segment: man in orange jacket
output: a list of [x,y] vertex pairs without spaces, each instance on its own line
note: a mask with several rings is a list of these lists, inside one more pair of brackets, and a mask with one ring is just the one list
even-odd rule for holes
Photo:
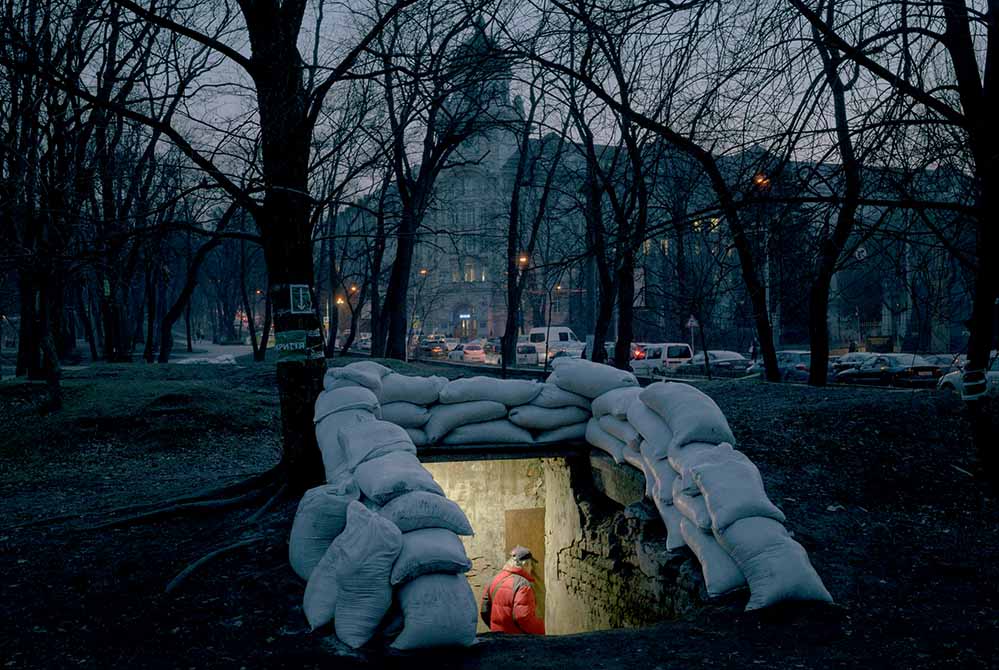
[[533,573],[537,563],[528,548],[518,545],[512,550],[510,558],[502,570],[494,579],[484,592],[480,612],[483,620],[493,632],[545,635],[544,622],[535,615],[536,601],[532,584],[536,580]]

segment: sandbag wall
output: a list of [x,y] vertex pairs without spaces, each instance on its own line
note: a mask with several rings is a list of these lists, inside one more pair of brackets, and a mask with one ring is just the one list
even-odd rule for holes
[[380,639],[399,649],[470,645],[476,640],[477,602],[464,574],[472,568],[459,535],[471,535],[473,531],[463,511],[450,500],[417,458],[412,433],[393,421],[382,420],[383,409],[395,405],[400,412],[394,418],[410,425],[420,422],[404,414],[426,412],[425,406],[436,402],[445,379],[398,376],[377,363],[368,361],[329,370],[313,416],[328,484],[307,491],[299,505],[290,535],[289,556],[293,569],[307,582],[303,603],[304,614],[313,630],[332,622],[338,639],[355,648]]
[[785,516],[767,497],[758,468],[742,453],[734,449],[735,438],[723,414],[712,399],[694,387],[683,383],[659,382],[642,389],[632,374],[583,360],[558,359],[548,381],[563,390],[592,398],[592,415],[586,430],[586,441],[609,454],[618,464],[627,463],[644,472],[647,497],[652,499],[667,528],[667,548],[675,551],[687,545],[699,560],[708,595],[714,597],[749,586],[750,595],[746,610],[758,609],[785,600],[811,600],[831,602],[831,598],[811,564],[803,547],[791,538],[783,524]]

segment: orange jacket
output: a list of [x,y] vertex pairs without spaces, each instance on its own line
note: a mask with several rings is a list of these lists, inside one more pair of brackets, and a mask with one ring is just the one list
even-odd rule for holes
[[544,635],[545,631],[544,622],[535,615],[536,601],[532,584],[535,580],[530,574],[521,568],[504,568],[494,579],[483,595],[483,599],[491,600],[490,631],[518,634],[522,633]]

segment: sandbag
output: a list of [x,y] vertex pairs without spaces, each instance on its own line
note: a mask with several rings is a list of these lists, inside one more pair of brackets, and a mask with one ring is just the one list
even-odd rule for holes
[[641,471],[644,477],[645,483],[644,496],[651,499],[652,495],[652,487],[654,482],[654,478],[643,457],[638,446],[634,446],[630,447],[626,446],[622,453],[623,458],[625,462],[630,464]]
[[380,508],[379,513],[394,523],[403,533],[426,528],[439,528],[446,529],[458,535],[470,536],[474,534],[466,515],[456,503],[444,497],[424,491],[416,491],[396,497]]
[[335,633],[341,641],[354,648],[360,647],[371,639],[392,603],[392,590],[389,580],[393,566],[402,548],[402,533],[394,524],[357,502],[351,502],[348,510],[346,527],[331,547],[336,549],[336,580],[338,588],[335,606]]
[[316,425],[316,433],[317,441],[322,457],[327,482],[332,483],[340,476],[345,473],[349,473],[346,454],[339,440],[339,430],[343,428],[375,421],[375,415],[365,409],[339,411],[328,415]]
[[415,446],[419,447],[426,446],[428,443],[426,433],[423,429],[409,428],[405,428],[406,431]]
[[374,374],[381,378],[383,378],[393,372],[389,367],[371,360],[363,360],[351,363],[343,367],[355,370],[360,370]]
[[449,445],[476,444],[533,444],[534,440],[530,432],[512,423],[506,419],[499,419],[490,421],[459,426],[454,429],[443,438],[442,443]]
[[386,403],[381,405],[382,416],[383,420],[391,422],[404,428],[421,428],[426,424],[430,417],[430,412],[426,407],[409,402],[403,401],[394,401],[396,402]]
[[716,539],[739,567],[749,585],[751,596],[746,606],[746,611],[762,608],[784,600],[802,600],[832,602],[832,598],[811,564],[803,547],[791,538],[782,524],[772,519],[757,517],[738,520],[723,531],[715,533]]
[[672,503],[668,503],[659,495],[661,492],[658,484],[654,484],[652,499],[667,529],[667,535],[666,546],[668,551],[676,551],[687,545],[682,535],[680,525],[683,518],[681,514]]
[[713,448],[709,448],[702,443],[693,443],[673,451],[676,455],[674,461],[680,466],[676,468],[684,482],[680,491],[693,497],[701,495],[701,491],[694,482],[690,470],[692,466],[704,463],[712,463],[730,460],[742,460],[749,462],[748,458],[741,452],[735,451],[730,444],[724,443],[717,445]]
[[343,382],[350,382],[371,390],[376,396],[380,395],[382,389],[381,374],[375,370],[356,367],[354,364],[349,366],[329,368],[324,377],[324,389],[328,390],[343,387]]
[[591,410],[596,419],[606,415],[610,415],[619,419],[626,419],[628,410],[631,404],[638,401],[638,397],[642,390],[638,385],[610,390],[594,399]]
[[620,370],[610,366],[581,359],[569,358],[559,358],[552,360],[554,371],[547,380],[548,383],[553,383],[562,389],[585,397],[590,399],[594,399],[610,390],[623,387],[638,387],[638,381],[632,373]]
[[355,477],[362,493],[379,505],[384,505],[394,497],[414,491],[426,491],[444,496],[444,492],[429,473],[412,453],[401,451],[394,451],[384,456],[363,462],[355,469]]
[[314,423],[318,423],[334,412],[353,409],[364,409],[379,417],[379,401],[373,392],[361,386],[351,386],[351,387],[325,391],[320,393],[315,404]]
[[658,382],[646,387],[639,396],[643,403],[665,419],[673,435],[672,446],[679,447],[692,442],[704,442],[718,444],[723,442],[736,443],[735,438],[723,413],[711,398],[699,390],[687,384],[672,382]]
[[674,484],[673,500],[673,504],[681,514],[697,525],[701,529],[709,531],[712,529],[712,521],[702,496],[692,497],[677,493]]
[[523,428],[542,431],[550,430],[583,422],[590,418],[589,412],[577,407],[549,408],[544,408],[531,405],[526,405],[510,409],[509,420],[515,424]]
[[719,544],[711,532],[705,532],[684,517],[680,524],[681,532],[686,543],[691,549],[700,563],[703,577],[709,597],[717,597],[746,586],[746,581],[741,571],[730,556]]
[[574,442],[584,440],[588,423],[588,421],[583,421],[576,424],[538,433],[535,437],[535,443],[539,444],[569,441]]
[[402,549],[392,569],[390,582],[394,586],[426,574],[435,573],[464,573],[470,570],[472,565],[466,554],[463,544],[458,536],[449,530],[441,528],[425,528],[402,533]]
[[767,498],[761,475],[755,465],[746,460],[732,460],[694,465],[690,469],[694,482],[701,491],[714,529],[721,531],[740,519],[751,517],[765,517],[783,523],[786,515]]
[[623,442],[626,447],[636,447],[642,438],[628,422],[617,418],[611,415],[607,414],[598,418],[598,423],[603,430]]
[[472,402],[432,406],[430,410],[430,418],[424,427],[429,444],[436,444],[448,433],[458,426],[489,421],[506,417],[507,408],[504,404],[494,401],[477,401]]
[[667,449],[673,438],[672,433],[664,420],[657,414],[639,401],[631,404],[628,409],[627,414],[628,423],[637,431],[648,444],[644,449],[643,453],[649,453],[653,460],[659,460],[667,457]]
[[305,492],[298,506],[289,538],[289,561],[293,569],[302,579],[307,580],[315,567],[320,561],[334,539],[343,531],[346,521],[347,508],[350,502],[359,500],[360,492],[353,478],[343,477],[335,483],[313,488]]
[[392,422],[377,420],[372,422],[357,423],[340,429],[339,440],[345,455],[347,468],[351,471],[365,461],[380,457],[394,451],[405,451],[415,455],[416,449],[406,430]]
[[617,464],[623,463],[623,451],[626,444],[609,434],[601,428],[597,419],[591,418],[587,424],[585,435],[586,441],[591,445],[600,449],[611,456]]
[[391,646],[396,649],[404,650],[433,647],[468,646],[475,642],[478,610],[475,596],[466,578],[459,574],[429,574],[417,578],[400,587],[398,595],[404,618],[404,629]]
[[650,474],[654,484],[658,485],[661,492],[660,495],[667,504],[672,504],[674,482],[679,475],[666,460],[655,460],[653,451],[648,442],[644,440],[640,444],[640,452],[646,465],[647,470]]
[[530,403],[541,391],[541,385],[536,382],[528,380],[507,380],[481,376],[476,376],[468,378],[457,379],[448,382],[440,391],[439,402],[443,404],[452,404],[479,401],[493,401],[502,403],[508,407]]
[[679,472],[689,468],[689,466],[703,459],[712,457],[719,448],[726,450],[731,448],[731,445],[727,443],[722,443],[722,445],[711,443],[694,442],[678,447],[670,446],[667,450],[667,457],[672,466]]
[[319,561],[309,575],[303,598],[303,611],[311,629],[314,630],[330,622],[334,618],[338,588],[336,577],[336,561],[339,550],[330,544]]
[[578,407],[590,413],[591,405],[590,400],[580,395],[560,389],[557,385],[545,382],[540,385],[542,388],[541,392],[532,400],[530,404],[547,408]]
[[440,391],[447,382],[446,378],[438,376],[421,377],[417,376],[408,376],[392,372],[381,379],[382,388],[380,398],[381,402],[386,403],[404,401],[420,405],[430,405],[438,401]]

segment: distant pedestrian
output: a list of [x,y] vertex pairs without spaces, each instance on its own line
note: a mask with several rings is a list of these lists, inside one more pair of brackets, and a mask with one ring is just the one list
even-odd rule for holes
[[518,545],[511,552],[510,557],[502,570],[484,591],[480,611],[483,622],[490,626],[490,631],[517,634],[545,635],[544,621],[536,616],[536,600],[533,586],[537,562],[528,548]]

